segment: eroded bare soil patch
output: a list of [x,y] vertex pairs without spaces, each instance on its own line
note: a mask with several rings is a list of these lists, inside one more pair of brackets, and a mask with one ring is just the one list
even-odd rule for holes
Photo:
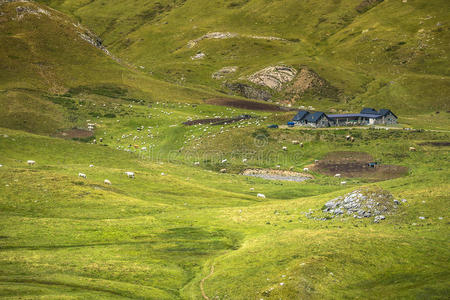
[[55,134],[54,137],[57,137],[67,139],[84,139],[92,137],[95,134],[91,131],[83,129],[82,129],[73,128],[75,129],[70,129],[61,131]]

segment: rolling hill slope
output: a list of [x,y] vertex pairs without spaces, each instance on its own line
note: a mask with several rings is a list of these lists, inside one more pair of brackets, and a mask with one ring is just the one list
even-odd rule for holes
[[40,133],[54,133],[57,129],[69,128],[78,124],[71,116],[79,109],[71,104],[91,97],[95,101],[102,99],[130,102],[143,100],[152,101],[160,99],[184,101],[199,101],[203,98],[211,97],[211,92],[194,90],[153,79],[140,71],[134,66],[115,57],[102,45],[101,40],[90,31],[67,16],[53,9],[33,2],[21,1],[0,3],[1,12],[0,19],[0,89],[0,101],[3,108],[0,112],[0,126],[27,130]]
[[[18,1],[0,0],[0,299],[266,299],[446,299],[450,292],[449,127],[449,2],[442,0],[273,0],[56,0]],[[376,126],[317,128],[278,126],[293,118],[295,111],[259,100],[243,99],[256,97],[290,106],[309,105],[325,111],[355,111],[366,105],[391,108],[399,117],[399,123],[390,127]],[[267,180],[280,173],[298,180]],[[329,204],[338,200],[345,204],[331,211]]]
[[[365,105],[379,106],[388,104],[393,109],[406,113],[421,111],[448,110],[449,78],[448,57],[450,36],[448,23],[450,6],[447,0],[431,1],[421,0],[405,2],[394,0],[379,1],[363,0],[323,1],[265,1],[261,0],[241,1],[126,1],[84,1],[59,0],[55,1],[40,1],[71,14],[99,34],[114,54],[145,67],[146,71],[163,80],[194,86],[210,87],[229,93],[234,92],[224,86],[224,82],[240,82],[259,88],[248,81],[246,77],[266,67],[283,64],[296,67],[297,71],[307,66],[339,92],[329,94],[318,86],[288,92],[287,86],[281,91],[267,90],[271,92],[274,100],[291,100],[297,104],[311,104],[324,108],[336,107],[350,108]],[[237,71],[220,80],[213,79],[210,75],[226,66],[237,66]],[[205,53],[205,58],[197,60],[190,59],[198,52]],[[212,32],[226,34],[220,37],[203,37]]]

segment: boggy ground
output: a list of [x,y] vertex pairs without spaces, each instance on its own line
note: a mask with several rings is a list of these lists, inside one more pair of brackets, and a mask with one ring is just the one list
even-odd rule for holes
[[[369,154],[364,152],[346,151],[338,151],[329,153],[312,167],[315,171],[332,176],[340,173],[344,177],[358,177],[376,180],[384,180],[391,179],[406,175],[409,169],[405,166],[389,165],[385,165],[375,159]],[[378,162],[374,167],[369,166],[369,163],[373,163]]]

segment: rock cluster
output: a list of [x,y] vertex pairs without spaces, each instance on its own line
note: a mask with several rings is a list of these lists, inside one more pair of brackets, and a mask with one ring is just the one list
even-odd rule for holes
[[227,39],[235,37],[239,36],[238,35],[237,33],[225,32],[210,32],[212,33],[208,33],[196,39],[192,40],[188,42],[188,47],[191,48],[197,45],[198,43],[199,42],[205,39]]
[[191,57],[192,60],[204,59],[206,56],[207,55],[202,52],[200,52]]
[[375,189],[366,189],[356,190],[344,196],[338,197],[327,202],[324,206],[323,212],[331,214],[331,218],[341,216],[352,216],[355,218],[365,218],[374,217],[374,222],[377,223],[385,219],[385,215],[394,212],[397,207],[403,202],[406,202],[405,198],[401,201],[395,199],[390,192],[377,188]]
[[280,66],[274,66],[268,67],[257,72],[250,76],[248,80],[255,84],[261,85],[275,90],[280,90],[285,83],[292,81],[295,77],[297,73],[296,69],[292,67],[284,66],[278,65]]
[[45,15],[49,16],[51,14],[46,10],[42,9],[38,7],[24,6],[20,6],[16,7],[17,16],[17,20],[21,20],[24,16],[29,15],[37,15],[35,16]]
[[238,67],[234,66],[228,66],[230,67],[225,67],[217,71],[212,74],[212,78],[217,80],[222,79],[227,75],[231,73],[233,73],[237,71]]

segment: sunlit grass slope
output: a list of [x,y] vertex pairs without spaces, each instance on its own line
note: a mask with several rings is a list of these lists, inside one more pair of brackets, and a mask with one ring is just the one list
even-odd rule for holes
[[[244,137],[261,127],[253,122],[225,125],[223,129],[208,126],[186,127],[177,123],[187,117],[226,116],[241,113],[217,107],[162,103],[151,108],[136,105],[117,121],[106,118],[97,119],[96,137],[105,139],[97,145],[46,137],[4,129],[0,133],[0,206],[1,296],[15,298],[104,298],[201,299],[200,282],[214,266],[214,272],[203,284],[206,295],[221,299],[366,298],[431,297],[441,298],[448,293],[448,209],[448,148],[422,143],[448,141],[448,134],[436,132],[378,131],[352,130],[351,134],[358,137],[355,143],[345,143],[346,131],[299,132],[286,130],[272,131],[268,143],[259,151],[280,152],[280,146],[294,137],[305,142],[303,150],[291,148],[270,160],[249,159],[248,167],[273,167],[280,162],[285,169],[292,164],[299,170],[328,151],[339,150],[367,151],[385,163],[405,165],[411,168],[407,176],[375,184],[391,191],[395,197],[408,199],[396,214],[375,225],[371,220],[323,221],[308,219],[304,214],[311,209],[320,209],[326,201],[363,185],[372,184],[362,179],[351,179],[346,186],[337,179],[314,173],[316,179],[301,183],[271,181],[215,172],[223,158],[228,158],[225,167],[231,171],[244,168],[239,158],[231,156],[239,145],[252,152]],[[197,167],[193,166],[193,157],[178,150],[183,146],[187,149],[196,146],[200,154],[209,148],[217,151]],[[122,139],[122,135],[145,135],[135,130],[142,125],[149,127],[152,135],[135,141]],[[149,146],[153,143],[156,156],[134,147],[128,148],[129,143]],[[233,136],[235,143],[211,142],[214,133],[225,140]],[[124,171],[135,171],[136,179],[127,178]],[[417,146],[418,152],[406,151],[409,145]],[[27,159],[34,159],[37,165],[27,166]],[[257,192],[266,194],[266,199],[256,198]],[[86,173],[87,179],[78,178],[78,172]],[[113,185],[102,184],[108,178]],[[151,113],[152,119],[142,117]],[[85,103],[93,112],[97,110]],[[116,148],[136,151],[126,152]]]
[[[449,2],[444,0],[432,1],[423,0],[406,2],[389,0],[385,1],[349,0],[341,1],[267,1],[262,0],[240,1],[153,1],[149,0],[121,1],[86,1],[56,0],[52,1],[41,1],[72,15],[100,35],[112,52],[125,59],[145,67],[145,71],[165,80],[192,86],[212,87],[223,91],[223,82],[211,78],[212,73],[225,66],[237,66],[239,71],[226,77],[228,81],[237,81],[267,66],[279,64],[298,66],[307,65],[340,90],[339,102],[319,101],[320,95],[304,96],[299,104],[312,104],[322,109],[338,108],[357,109],[362,105],[387,106],[397,111],[410,114],[422,111],[448,110],[449,67],[446,54],[449,50]],[[188,42],[209,32],[225,32],[238,33],[238,37],[228,39],[202,40],[193,47],[188,47]],[[193,61],[190,57],[199,52],[206,53],[206,59]],[[254,36],[277,37],[285,40],[254,39]]]

